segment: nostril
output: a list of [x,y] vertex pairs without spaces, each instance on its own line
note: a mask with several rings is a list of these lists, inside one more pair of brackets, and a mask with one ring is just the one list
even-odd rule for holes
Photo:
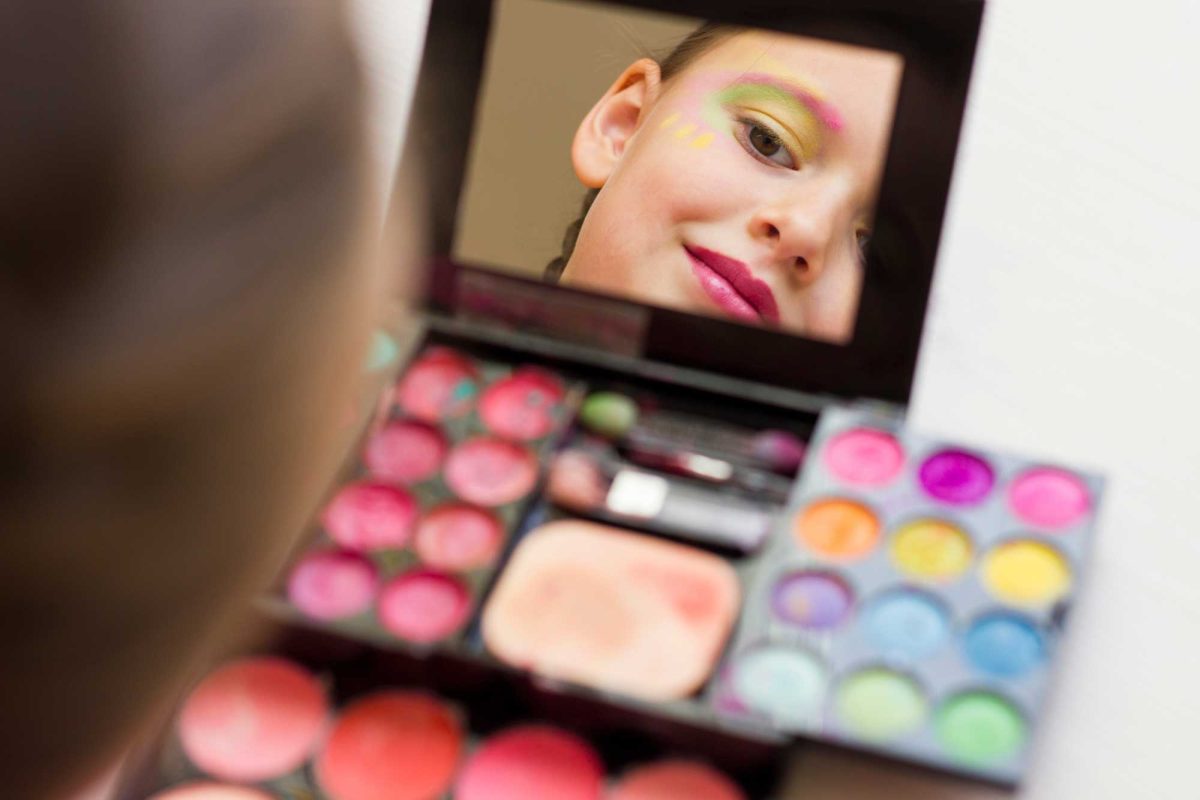
[[795,260],[795,264],[797,271],[803,274],[807,274],[809,271],[809,265],[807,261],[804,257],[797,257]]
[[766,235],[772,240],[778,240],[780,237],[780,230],[773,224],[767,222],[766,229]]

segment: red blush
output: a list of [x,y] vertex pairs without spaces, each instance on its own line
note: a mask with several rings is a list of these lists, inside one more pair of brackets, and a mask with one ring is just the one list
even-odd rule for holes
[[475,504],[490,507],[512,502],[526,495],[536,485],[538,468],[533,455],[520,445],[500,439],[483,436],[463,442],[453,450],[447,460],[444,475],[447,485],[461,498]]
[[467,620],[471,607],[470,594],[464,585],[450,576],[430,570],[418,570],[399,576],[386,585],[381,592],[377,608],[378,617],[385,628],[400,638],[417,643],[428,643],[442,639],[457,631]]
[[404,484],[418,483],[436,475],[446,455],[447,447],[445,439],[438,430],[422,423],[410,422],[391,422],[372,435],[365,448],[364,460],[372,475],[384,480]]
[[373,482],[357,482],[343,487],[325,509],[322,518],[324,527],[334,541],[350,550],[365,551],[400,548],[407,544],[419,510],[416,500],[404,488]]
[[468,357],[447,348],[430,349],[412,365],[396,387],[395,396],[397,402],[403,410],[416,419],[432,423],[463,416],[470,411],[478,391],[478,374]]
[[290,602],[309,617],[320,620],[335,620],[354,616],[367,610],[372,606],[378,587],[378,576],[374,565],[363,556],[349,552],[328,551],[308,554],[295,567],[288,579],[287,594]]
[[446,504],[432,510],[422,519],[417,528],[415,548],[422,561],[432,567],[453,572],[465,571],[489,565],[496,558],[503,540],[503,528],[499,520],[490,512],[463,504]]
[[629,772],[613,790],[610,800],[711,800],[746,800],[745,794],[724,775],[701,763],[671,760],[646,765]]
[[486,426],[497,435],[518,440],[527,440],[539,438],[549,433],[554,427],[556,410],[564,395],[564,389],[555,377],[539,369],[522,367],[511,375],[491,385],[482,395],[479,407],[479,414]]
[[587,743],[568,733],[548,726],[529,725],[512,728],[495,736],[480,747],[462,770],[453,800],[530,800],[534,798],[552,798],[556,800],[600,800],[603,789],[603,766],[598,756]]
[[413,692],[384,691],[360,699],[347,707],[336,722],[314,767],[317,782],[326,794],[338,800],[431,800],[442,795],[448,789],[458,762],[462,744],[462,735],[455,717],[446,706],[429,696]]
[[233,662],[213,672],[196,687],[183,705],[177,724],[182,746],[189,759],[202,770],[223,780],[249,782],[273,779],[298,768],[313,750],[325,726],[328,713],[324,692],[314,676],[299,666],[280,658],[255,658]]

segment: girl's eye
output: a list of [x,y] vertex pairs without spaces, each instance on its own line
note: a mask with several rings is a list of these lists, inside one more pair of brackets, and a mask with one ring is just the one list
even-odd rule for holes
[[757,159],[795,170],[800,167],[779,135],[765,125],[753,120],[744,119],[739,121],[739,138],[747,151]]

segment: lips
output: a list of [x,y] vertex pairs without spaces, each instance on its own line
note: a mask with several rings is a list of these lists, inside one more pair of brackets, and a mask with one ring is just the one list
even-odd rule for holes
[[701,287],[711,300],[731,317],[744,321],[757,323],[762,321],[779,324],[779,311],[774,295],[768,284],[754,276],[745,263],[716,252],[692,244],[683,246],[691,261],[693,273]]

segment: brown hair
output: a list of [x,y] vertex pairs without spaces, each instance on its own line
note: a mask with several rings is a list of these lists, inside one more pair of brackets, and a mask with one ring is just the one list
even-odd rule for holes
[[0,100],[5,130],[0,146],[0,371],[6,377],[0,403],[0,634],[6,649],[0,664],[0,768],[7,798],[44,798],[68,791],[112,760],[239,618],[244,602],[274,574],[333,466],[335,432],[367,332],[367,263],[352,256],[367,215],[360,72],[338,5],[318,0],[116,0],[106,3],[5,3],[0,10],[0,71],[8,85]]
[[[666,82],[683,70],[697,58],[722,41],[742,31],[740,28],[724,24],[708,22],[696,28],[677,44],[666,57],[659,61],[661,81]],[[561,254],[549,262],[544,273],[544,279],[551,282],[557,282],[572,255],[583,223],[601,189],[588,189],[583,199],[579,215],[567,228],[563,238]]]

